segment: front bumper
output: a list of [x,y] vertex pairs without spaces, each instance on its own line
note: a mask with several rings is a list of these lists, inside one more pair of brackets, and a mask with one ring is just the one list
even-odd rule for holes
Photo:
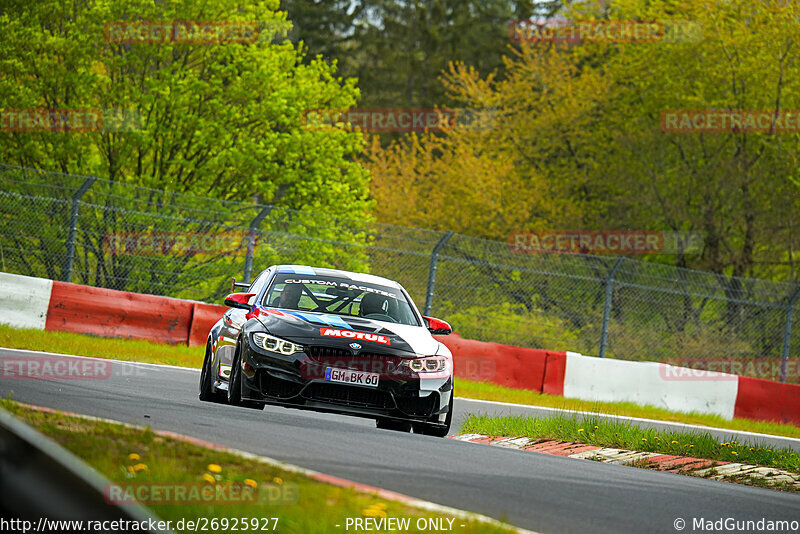
[[[242,344],[242,376],[245,389],[243,397],[269,404],[373,418],[444,424],[449,407],[452,390],[452,375],[430,378],[411,372],[392,372],[405,357],[394,355],[361,354],[355,356],[342,348],[314,346],[307,347],[305,352],[289,356],[269,353],[255,347],[249,341]],[[324,370],[328,367],[347,368],[363,370],[377,370],[364,364],[377,364],[382,370],[377,388],[332,382],[324,380]]]

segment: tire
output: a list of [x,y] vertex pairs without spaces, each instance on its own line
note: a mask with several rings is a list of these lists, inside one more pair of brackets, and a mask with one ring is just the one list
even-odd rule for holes
[[414,433],[438,437],[445,437],[449,434],[452,420],[454,401],[454,391],[451,389],[451,398],[448,407],[448,413],[444,425],[427,423],[414,423],[413,425]]
[[211,348],[209,344],[207,344],[205,354],[199,385],[199,399],[206,402],[223,403],[227,401],[225,395],[221,392],[213,389],[213,373],[211,367]]
[[401,432],[410,432],[412,426],[410,422],[400,421],[389,419],[380,418],[376,420],[376,428],[381,429],[396,431]]
[[241,373],[240,356],[240,352],[237,345],[232,365],[227,394],[228,403],[234,406],[242,407],[260,410],[264,409],[264,403],[261,403],[242,399],[241,393],[244,386],[242,382]]

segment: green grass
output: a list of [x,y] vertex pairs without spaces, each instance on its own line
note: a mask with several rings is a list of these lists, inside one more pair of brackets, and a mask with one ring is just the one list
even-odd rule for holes
[[746,463],[800,472],[800,458],[794,450],[756,447],[746,442],[740,443],[732,439],[720,442],[708,433],[678,432],[646,429],[624,422],[611,422],[595,417],[556,416],[544,418],[534,418],[518,416],[492,417],[485,415],[469,415],[462,428],[462,432],[507,437],[527,437],[539,440],[556,440],[583,443],[597,446],[687,456],[718,461]]
[[45,351],[93,357],[198,368],[202,367],[204,347],[188,347],[181,345],[161,344],[143,340],[101,337],[74,333],[12,328],[6,325],[0,325],[0,347]]
[[[248,479],[257,482],[259,498],[256,503],[246,503],[211,505],[164,504],[158,505],[145,504],[163,520],[209,518],[278,518],[276,531],[285,533],[320,534],[344,529],[346,518],[387,517],[410,518],[411,532],[417,532],[416,520],[423,517],[448,518],[445,514],[425,512],[396,501],[386,500],[350,489],[330,485],[257,461],[160,436],[148,429],[140,429],[64,415],[38,411],[8,400],[0,400],[0,406],[49,437],[80,458],[113,482],[122,483],[156,482],[160,484],[182,483],[215,484],[242,484]],[[469,534],[481,532],[498,533],[512,531],[498,526],[455,518],[454,528]],[[222,470],[215,476],[210,468],[213,463]],[[204,481],[204,477],[214,476],[214,481]],[[139,458],[131,459],[130,454],[136,454]]]
[[[455,383],[457,395],[463,397],[547,407],[568,410],[588,411],[701,425],[730,430],[740,430],[800,438],[800,428],[793,425],[743,419],[726,420],[718,416],[694,413],[686,414],[649,406],[641,406],[631,403],[605,403],[584,401],[542,394],[533,391],[513,389],[485,382],[477,382],[456,378]],[[4,347],[64,353],[85,356],[198,368],[202,365],[204,347],[189,347],[154,343],[141,340],[115,339],[79,334],[13,328],[0,324],[0,346]]]
[[707,426],[724,430],[745,431],[800,438],[800,428],[794,425],[737,418],[730,420],[715,415],[674,412],[661,408],[624,402],[613,403],[585,401],[538,393],[534,391],[514,389],[484,382],[477,382],[455,379],[455,390],[458,396],[470,398],[555,408],[562,410],[572,410],[651,419]]

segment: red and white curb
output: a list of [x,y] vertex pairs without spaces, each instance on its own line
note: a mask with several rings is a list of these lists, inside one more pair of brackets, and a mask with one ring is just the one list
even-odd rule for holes
[[757,478],[772,483],[781,482],[800,490],[800,474],[780,469],[747,464],[718,461],[689,457],[613,448],[606,448],[574,442],[546,441],[523,437],[501,437],[478,434],[463,434],[450,437],[453,439],[472,443],[485,444],[577,459],[591,460],[620,465],[629,465],[675,473],[682,473],[717,480],[721,480],[731,477]]
[[[520,528],[477,513],[462,510],[423,500],[392,491],[325,474],[271,458],[231,448],[174,432],[149,428],[151,432],[157,435],[231,454],[252,461],[272,466],[294,473],[302,475],[320,482],[340,487],[352,489],[360,493],[374,495],[383,499],[400,502],[407,506],[429,512],[441,514],[468,521],[481,522],[522,534],[539,534],[535,532]],[[145,430],[145,427],[108,419],[18,402],[20,406],[43,412],[82,418],[86,420],[114,424],[134,429]]]

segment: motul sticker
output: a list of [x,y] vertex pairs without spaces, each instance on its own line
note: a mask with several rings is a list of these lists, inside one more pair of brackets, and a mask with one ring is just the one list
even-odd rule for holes
[[389,337],[381,335],[358,332],[353,331],[327,328],[322,328],[320,332],[323,337],[335,337],[349,339],[353,339],[369,341],[389,345],[391,344]]

